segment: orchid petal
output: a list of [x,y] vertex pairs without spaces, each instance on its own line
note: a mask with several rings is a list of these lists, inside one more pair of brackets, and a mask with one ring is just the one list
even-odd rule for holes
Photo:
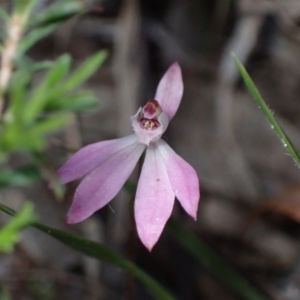
[[115,153],[137,141],[137,138],[134,134],[123,138],[105,141],[100,142],[88,145],[81,149],[72,156],[58,171],[58,175],[62,183],[67,183],[76,179],[80,178],[88,173],[94,169]]
[[84,178],[76,191],[72,205],[68,213],[67,220],[68,223],[76,223],[82,221],[104,206],[116,196],[132,172],[141,155],[145,149],[145,145],[136,142],[120,150],[111,156],[98,167]]
[[196,171],[185,161],[181,157],[177,155],[171,147],[164,141],[160,139],[157,143],[158,148],[163,158],[167,171],[171,185],[177,198],[182,206],[189,215],[196,219],[197,215],[197,211],[200,198],[199,181]]
[[150,251],[159,238],[165,225],[171,214],[173,208],[175,197],[162,157],[155,143],[151,143],[147,149],[144,163],[142,169],[137,189],[134,209],[135,211],[135,217],[138,234],[142,242],[148,249]]
[[178,63],[173,63],[169,68],[163,77],[160,81],[156,93],[155,98],[159,103],[161,107],[163,112],[164,112],[168,115],[169,119],[172,119],[176,112],[180,104],[183,93],[183,83],[182,78],[181,69]]

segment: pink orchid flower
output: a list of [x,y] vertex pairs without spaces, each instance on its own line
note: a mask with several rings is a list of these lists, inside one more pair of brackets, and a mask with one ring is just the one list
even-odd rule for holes
[[154,100],[150,101],[131,118],[132,126],[135,133],[123,138],[99,142],[86,146],[73,155],[58,171],[61,182],[66,183],[85,176],[76,191],[73,202],[67,216],[67,223],[77,223],[87,218],[110,202],[121,189],[135,167],[142,154],[146,150],[145,157],[136,191],[134,212],[138,235],[150,252],[158,240],[166,223],[170,216],[173,208],[175,197],[177,198],[184,209],[189,215],[196,219],[198,204],[200,198],[198,177],[194,169],[171,149],[169,145],[160,138],[168,126],[169,121],[173,118],[180,104],[183,92],[183,85],[181,71],[179,64],[174,62],[165,74],[159,83]]

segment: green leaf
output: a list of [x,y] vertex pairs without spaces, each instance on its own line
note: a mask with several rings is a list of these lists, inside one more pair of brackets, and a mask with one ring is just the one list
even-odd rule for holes
[[107,57],[108,54],[107,51],[102,50],[88,58],[68,79],[64,84],[62,88],[64,92],[68,91],[73,90],[84,82],[100,67]]
[[43,111],[45,106],[46,106],[48,99],[49,88],[46,84],[46,80],[45,80],[37,86],[27,98],[29,98],[26,102],[25,108],[22,116],[24,125],[25,124],[32,124],[35,120]]
[[[64,80],[60,80],[61,82],[50,90],[46,92],[44,87],[47,85],[40,84],[39,88],[35,92],[31,101],[35,102],[29,105],[30,107],[25,110],[25,115],[28,122],[32,119],[32,115],[31,110],[33,110],[36,106],[45,108],[45,104],[48,109],[54,109],[60,107],[62,108],[67,107],[70,105],[70,109],[75,111],[77,109],[81,110],[85,107],[89,106],[89,107],[93,106],[96,102],[94,98],[92,98],[91,94],[86,92],[78,93],[77,96],[67,94],[71,93],[77,87],[90,77],[103,62],[107,55],[107,51],[100,51],[89,58],[75,71],[68,78]],[[43,101],[39,100],[42,97],[47,97]],[[83,100],[86,100],[86,105],[84,105]],[[35,111],[34,110],[34,115],[37,115]],[[80,99],[81,97],[86,99]]]
[[[151,277],[141,269],[131,262],[123,258],[118,254],[106,247],[100,244],[74,235],[57,229],[52,228],[36,222],[31,225],[41,231],[42,231],[71,248],[96,259],[110,263],[128,272],[138,279],[146,286],[156,299],[161,300],[176,300],[167,290]],[[16,216],[16,212],[10,208],[0,203],[0,210],[12,216]]]
[[29,21],[29,25],[32,26],[39,26],[47,24],[58,23],[60,23],[71,17],[84,11],[84,10],[86,6],[83,1],[75,0],[68,1],[64,0],[55,3],[45,10],[41,12],[35,16]]
[[71,63],[71,59],[70,55],[66,54],[64,54],[56,60],[53,64],[49,72],[48,73],[44,83],[47,87],[51,88],[64,78],[68,73],[70,69]]
[[26,203],[23,207],[16,215],[14,219],[12,220],[7,224],[0,231],[0,251],[3,252],[10,252],[12,251],[14,246],[18,241],[20,237],[20,232],[24,227],[28,226],[34,222],[37,218],[34,213],[33,205],[30,203]]
[[18,70],[20,69],[24,70],[23,69],[30,73],[30,76],[33,76],[34,73],[37,72],[44,70],[49,70],[56,62],[57,61],[48,60],[44,60],[40,62],[37,62],[27,56],[20,56],[15,60],[16,62],[16,67]]
[[53,64],[46,77],[32,93],[24,111],[23,119],[25,123],[29,123],[33,121],[43,110],[47,104],[49,97],[50,90],[64,78],[67,74],[69,70],[71,62],[71,58],[68,54],[63,55]]
[[168,225],[170,230],[172,234],[180,243],[189,252],[196,258],[199,263],[215,276],[218,278],[239,295],[241,299],[250,300],[266,300],[267,298],[261,294],[253,287],[240,275],[225,261],[212,249],[206,244],[194,235],[185,229],[172,219]]
[[25,53],[35,44],[40,40],[51,33],[58,28],[59,25],[57,24],[51,24],[46,26],[31,30],[27,35],[25,35],[20,43],[18,50],[18,55],[21,55]]
[[26,186],[32,182],[41,178],[41,175],[38,169],[34,166],[27,166],[15,170],[9,169],[2,169],[0,172],[0,189],[13,186]]
[[245,83],[248,88],[254,99],[257,103],[259,107],[263,112],[270,123],[272,129],[274,129],[277,134],[282,142],[285,148],[287,149],[297,165],[300,169],[300,157],[299,152],[294,146],[287,135],[278,123],[270,109],[268,107],[258,90],[251,78],[242,64],[234,54],[232,54],[237,67]]
[[38,148],[38,149],[42,149],[45,145],[45,141],[41,139],[32,138],[28,129],[29,128],[23,128],[23,129],[18,125],[20,124],[13,122],[15,123],[8,124],[4,128],[3,132],[0,136],[0,149],[8,153],[13,151],[24,150],[26,151]]
[[46,110],[52,111],[59,110],[64,110],[76,112],[80,112],[89,110],[93,109],[99,105],[99,102],[91,92],[87,91],[82,91],[72,95],[66,96],[62,99],[64,100],[58,98],[55,102],[55,99],[49,102],[46,108]]
[[48,117],[44,120],[38,122],[37,124],[33,125],[31,130],[29,131],[32,139],[38,138],[43,136],[49,133],[57,130],[61,128],[67,124],[70,120],[69,114],[65,113],[63,114],[57,114],[53,116],[49,117]]
[[27,126],[21,126],[17,123],[12,123],[7,125],[0,136],[0,148],[3,152],[4,149],[6,152],[20,150],[40,151],[44,149],[47,144],[46,136],[45,135],[51,132],[58,130],[69,122],[69,113],[60,113],[46,118],[37,122],[35,122]]
[[3,152],[8,154],[14,147],[14,145],[18,138],[17,136],[18,134],[18,129],[15,123],[14,123],[7,125],[7,124],[1,128],[0,141],[0,145],[1,153],[3,150]]
[[34,7],[38,1],[39,0],[13,0],[13,5],[14,13],[21,15],[24,15],[29,16],[29,15]]
[[9,88],[10,100],[10,104],[6,112],[5,111],[4,119],[6,123],[10,123],[14,122],[18,123],[22,123],[24,111],[25,99],[26,92],[30,83],[31,79],[31,73],[26,69],[20,69],[14,73]]
[[34,73],[35,72],[36,72],[49,69],[53,66],[54,62],[49,60],[44,60],[44,61],[36,63],[33,63],[32,68]]

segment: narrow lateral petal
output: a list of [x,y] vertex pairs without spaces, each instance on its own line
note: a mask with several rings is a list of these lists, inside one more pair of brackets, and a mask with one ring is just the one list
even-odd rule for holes
[[100,142],[88,145],[84,147],[77,152],[58,170],[58,174],[62,183],[67,183],[76,179],[80,178],[88,173],[105,161],[106,159],[122,149],[128,147],[128,145],[134,144],[137,140],[136,135],[131,135],[123,138],[105,141]]
[[120,150],[106,160],[98,167],[84,178],[84,179],[76,190],[73,202],[67,216],[67,223],[76,223],[82,221],[104,206],[116,196],[132,172],[146,146],[137,142]]
[[151,143],[147,149],[145,159],[138,184],[136,195],[134,211],[135,211],[135,217],[138,234],[143,244],[151,251],[152,247],[155,245],[161,234],[164,227],[172,212],[175,196],[170,183],[166,169],[164,165],[163,159],[155,143]]
[[159,103],[161,107],[163,112],[165,112],[168,116],[171,120],[176,113],[181,101],[183,93],[183,83],[182,79],[181,68],[177,62],[171,65],[160,81],[156,93],[155,98]]
[[200,198],[199,180],[196,172],[191,165],[190,165],[174,152],[168,144],[165,141],[161,140],[157,142],[158,148],[163,158],[167,171],[171,185],[177,198],[187,213],[196,219],[197,215],[197,211]]

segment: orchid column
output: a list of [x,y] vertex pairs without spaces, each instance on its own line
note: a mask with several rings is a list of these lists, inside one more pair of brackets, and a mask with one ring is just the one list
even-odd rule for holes
[[189,215],[196,219],[198,204],[200,198],[198,177],[194,169],[171,149],[169,145],[161,138],[168,126],[169,122],[175,114],[180,104],[183,92],[183,84],[180,66],[175,62],[163,76],[156,91],[155,100],[151,100],[134,115],[131,119],[134,134],[123,138],[95,143],[84,147],[76,153],[59,169],[58,173],[62,182],[66,183],[85,176],[76,191],[72,205],[68,213],[67,223],[76,223],[84,220],[111,201],[121,189],[135,167],[143,152],[146,151],[145,158],[136,191],[134,211],[138,235],[143,243],[150,251],[156,243],[160,236],[165,225],[171,214],[176,196],[182,206]]

